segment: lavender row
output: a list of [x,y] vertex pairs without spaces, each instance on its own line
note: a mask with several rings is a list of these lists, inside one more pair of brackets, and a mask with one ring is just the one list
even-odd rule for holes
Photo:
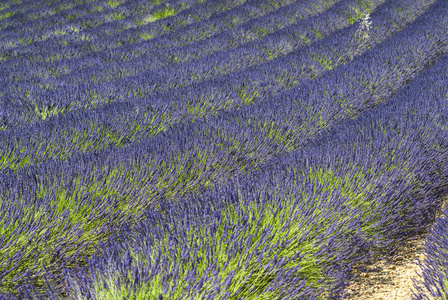
[[[9,38],[30,38],[25,33],[40,31],[45,30],[49,24],[44,21],[56,22],[52,24],[58,24],[67,22],[67,19],[61,18],[65,13],[70,11],[82,13],[82,15],[96,12],[95,7],[104,9],[111,8],[101,1],[90,1],[90,3],[79,4],[75,5],[72,1],[62,1],[50,5],[45,1],[39,0],[41,1],[28,1],[30,2],[34,2],[34,4],[28,3],[18,6],[10,6],[3,12],[10,17],[0,20],[0,39],[4,43],[2,47],[3,48],[7,41],[14,41]],[[45,2],[45,6],[37,2]]]
[[43,0],[30,1],[22,1],[11,1],[8,3],[3,2],[1,7],[5,17],[0,20],[0,28],[7,28],[11,26],[17,18],[17,15],[22,15],[30,12],[40,8]]
[[[246,108],[239,115],[242,120],[255,116],[259,120],[269,119],[274,111],[280,116],[276,124],[295,124],[295,132],[299,134],[305,132],[311,135],[319,127],[326,128],[338,120],[346,118],[352,114],[365,109],[388,97],[427,65],[432,63],[442,52],[443,48],[437,50],[429,48],[424,51],[426,58],[409,64],[405,58],[415,58],[413,52],[418,51],[413,47],[422,43],[416,42],[407,48],[397,46],[403,44],[411,44],[403,41],[410,38],[416,40],[414,36],[408,37],[406,31],[399,37],[389,41],[384,45],[371,49],[357,61],[353,61],[345,65],[315,81],[281,94],[273,100],[268,96]],[[125,104],[115,105],[76,114],[69,114],[64,118],[54,118],[45,123],[24,130],[6,131],[1,133],[2,153],[2,168],[20,169],[25,166],[39,164],[50,158],[64,160],[79,153],[125,146],[146,139],[167,129],[166,124],[179,122],[184,116],[176,110],[160,101],[155,105],[137,106],[131,112]],[[368,83],[357,80],[355,78],[365,79],[365,63],[371,64],[372,81],[394,71],[395,77],[376,85],[372,91]],[[298,110],[303,111],[303,115],[299,122],[288,117],[288,111]],[[393,49],[389,56],[399,58],[396,65],[391,61],[380,61],[384,54],[389,52],[384,49]],[[342,78],[354,78],[352,81],[341,81]],[[416,32],[420,39],[425,38]],[[425,28],[419,23],[419,28]]]
[[[198,21],[209,18],[220,11],[225,11],[241,4],[241,0],[229,0],[210,3],[197,4],[197,0],[177,0],[167,4],[160,9],[155,9],[156,14],[168,15],[179,14],[160,22],[151,22],[151,16],[143,17],[139,16],[142,12],[140,9],[138,13],[133,12],[138,16],[117,20],[110,24],[105,23],[98,19],[97,14],[77,20],[75,23],[87,28],[83,30],[81,35],[95,42],[89,46],[86,41],[82,41],[84,54],[88,54],[93,51],[98,52],[108,50],[109,47],[113,48],[141,38],[140,33],[145,37],[161,35],[171,31],[186,26],[185,22],[188,17],[189,8],[191,4],[196,11],[194,16]],[[79,48],[70,46],[74,42],[81,41],[77,34],[73,34],[67,38],[64,36],[63,40],[68,44],[63,47],[64,52],[61,54],[61,37],[56,37],[52,41],[37,42],[32,45],[15,50],[8,50],[7,54],[8,56],[20,54],[20,57],[9,61],[11,66],[17,66],[24,61],[42,62],[47,63],[51,61],[50,56],[56,55],[59,59],[73,57],[78,57],[80,54]],[[115,32],[120,26],[122,30],[126,30],[119,38],[115,36],[108,36],[108,34]],[[138,31],[126,29],[137,26],[140,27]],[[124,9],[130,16],[132,12],[130,9]],[[69,28],[62,27],[61,30],[67,31]],[[143,13],[152,7],[147,8],[143,8]],[[42,52],[42,48],[49,50]],[[83,25],[87,23],[91,25]]]
[[[178,62],[179,58],[176,53],[184,53],[181,43],[189,43],[203,39],[214,34],[218,34],[217,38],[230,35],[234,40],[232,47],[249,40],[249,38],[236,37],[232,34],[233,30],[219,33],[218,29],[226,29],[226,27],[241,28],[241,26],[233,26],[242,24],[254,17],[253,13],[244,7],[248,7],[248,3],[238,7],[237,11],[230,10],[220,15],[219,18],[212,18],[208,21],[199,23],[198,26],[186,26],[185,29],[168,34],[159,38],[154,38],[149,42],[138,42],[132,37],[116,37],[121,40],[132,38],[131,42],[115,49],[107,56],[111,57],[121,57],[126,60],[123,62],[106,62],[105,58],[95,64],[89,64],[89,67],[81,69],[75,65],[75,62],[83,59],[99,56],[96,52],[92,55],[87,56],[83,56],[79,59],[65,59],[50,65],[51,68],[59,71],[52,71],[48,72],[49,66],[41,63],[34,65],[32,69],[28,72],[28,79],[32,75],[42,77],[42,74],[61,75],[67,74],[75,70],[89,73],[94,67],[96,74],[100,73],[102,77],[112,78],[112,75],[118,76],[122,73],[128,75],[143,71],[143,70],[165,66],[169,63]],[[208,44],[210,49],[198,50],[202,55],[216,51],[215,43],[211,43],[215,39],[208,39],[201,43],[201,48]],[[268,13],[270,9],[275,9],[268,6],[266,12],[261,11],[261,13]],[[176,49],[170,50],[175,44],[180,45]],[[243,31],[249,30],[248,26],[243,26]],[[62,76],[58,81],[62,80],[66,76]],[[98,80],[96,76],[91,80]],[[196,12],[190,11],[194,16]],[[198,27],[204,28],[198,31]],[[21,70],[20,65],[16,69]],[[110,69],[115,72],[107,71]],[[23,76],[22,80],[27,79]],[[104,45],[104,43],[100,42],[98,43]]]
[[[232,113],[233,117],[224,123],[229,125],[234,124],[242,124],[242,120],[255,130],[259,128],[257,124],[261,123],[271,131],[280,131],[284,128],[290,128],[290,133],[303,134],[298,140],[312,136],[316,130],[327,128],[340,121],[374,105],[390,96],[416,75],[413,71],[410,76],[399,81],[384,82],[384,88],[381,94],[376,94],[355,81],[337,82],[335,78],[353,78],[352,74],[363,66],[363,71],[370,70],[379,70],[387,74],[394,72],[398,75],[402,75],[403,70],[387,61],[380,64],[378,56],[387,53],[384,48],[396,49],[397,52],[391,53],[389,57],[400,57],[400,60],[406,60],[406,52],[413,47],[403,48],[396,45],[407,44],[398,36],[394,39],[388,41],[389,45],[383,45],[377,49],[371,49],[356,61],[351,62],[337,70],[337,74],[328,74],[321,79],[273,98],[265,99],[254,105]],[[117,153],[134,152],[135,144],[142,142],[155,144],[160,149],[164,149],[178,140],[182,141],[187,140],[191,142],[203,130],[201,125],[195,125],[194,129],[184,126],[172,129],[171,132],[177,133],[168,139],[169,133],[161,133],[161,137],[134,140],[126,149],[110,149],[102,151],[108,157],[115,157]],[[10,141],[3,148],[11,150],[5,153],[12,153],[11,147],[23,151],[22,161],[18,159],[18,163],[25,163],[29,158],[30,151],[17,144],[26,139],[17,133],[14,137],[9,136],[2,137],[1,141]],[[34,137],[39,133],[43,135],[42,141],[54,138],[54,133],[63,133],[63,128],[59,127],[57,122],[48,127],[35,128],[32,132]],[[130,122],[116,125],[119,122],[104,119],[105,125],[115,126],[110,131],[115,133],[125,129],[126,125],[133,129],[133,134],[138,134],[136,124],[129,126]],[[100,133],[92,140],[99,144],[97,139],[103,136],[111,136],[110,132],[105,131],[101,132],[95,128],[84,137],[97,133]],[[413,62],[423,68],[432,62],[444,51],[433,53],[432,60],[427,60],[426,64],[417,61]],[[49,170],[62,162],[55,161],[37,173],[43,174],[50,174]],[[73,136],[72,134],[64,144],[60,139],[53,141],[46,145],[67,144]],[[83,126],[79,120],[75,120],[67,128],[73,126]],[[222,127],[219,118],[216,124],[210,122],[210,127]],[[323,85],[330,87],[322,98],[321,94]],[[94,120],[101,116],[98,112],[86,119]],[[230,131],[237,133],[246,131],[236,127]],[[42,144],[37,144],[34,148],[41,154]],[[128,135],[123,138],[129,143],[133,137]],[[147,157],[154,156],[151,151],[145,151]],[[151,119],[147,117],[146,121],[153,120],[159,116],[153,115]],[[92,123],[83,127],[85,132]],[[70,153],[69,147],[61,152]],[[168,109],[163,115],[170,116]],[[100,163],[109,165],[113,161]],[[254,132],[250,132],[247,136],[253,136]],[[74,151],[74,156],[82,153]],[[396,89],[390,90],[388,86],[392,86]],[[67,167],[69,171],[77,168]],[[71,141],[75,145],[79,140]],[[89,149],[93,152],[101,149]],[[187,145],[179,147],[188,149]],[[141,148],[138,153],[143,153]],[[297,112],[301,114],[297,118]],[[131,118],[127,114],[126,119]],[[177,116],[170,115],[175,119]],[[227,128],[224,132],[231,130]],[[117,111],[121,111],[118,106]],[[164,150],[164,154],[169,153]],[[405,32],[402,36],[406,36]]]
[[[53,11],[51,6],[45,6],[41,15],[39,15],[39,10],[32,10],[32,15],[20,15],[16,17],[13,16],[9,26],[9,35],[1,38],[2,44],[5,45],[9,42],[13,43],[21,39],[27,40],[27,44],[34,43],[30,46],[23,46],[19,49],[16,49],[17,53],[28,53],[27,49],[36,51],[41,54],[43,44],[52,40],[60,40],[60,37],[52,38],[48,41],[48,36],[54,35],[54,29],[67,30],[73,26],[78,29],[87,28],[86,24],[90,24],[97,17],[100,24],[104,24],[102,20],[107,21],[106,16],[112,13],[119,14],[129,18],[136,8],[142,13],[146,13],[153,9],[156,5],[148,3],[145,6],[143,1],[131,1],[123,2],[119,6],[120,2],[110,2],[111,4],[98,1],[89,1],[92,3],[87,3],[80,5],[74,5],[73,2],[62,3],[58,3]],[[8,53],[12,53],[10,47],[3,47],[3,51],[10,50]],[[60,46],[60,44],[49,44],[50,47]],[[72,22],[75,18],[76,22]],[[39,50],[36,46],[40,46]]]
[[[28,76],[23,74],[29,74],[29,70],[31,66],[30,62],[24,61],[18,62],[21,66],[20,68],[24,72],[18,72],[18,70],[13,70],[9,72],[6,68],[6,64],[4,65],[3,72],[10,76],[12,75],[14,79],[12,79],[16,81],[22,76]],[[71,62],[77,67],[75,68],[80,68],[84,65],[92,65],[103,59],[105,55],[100,55],[100,57],[93,57],[86,59],[80,59]],[[214,6],[221,4],[215,1],[213,5],[209,6],[202,10],[203,17],[208,17],[216,10]],[[76,40],[73,44],[75,44],[74,48],[80,48],[83,43],[79,44]],[[218,10],[226,10],[229,9],[221,5]],[[82,37],[87,38],[93,34],[86,35],[84,30]],[[115,31],[116,29],[116,22],[114,22],[115,27],[107,27]],[[73,27],[69,27],[73,30],[77,30],[80,28]],[[47,47],[48,41],[45,41],[45,47]],[[11,66],[11,61],[9,61],[8,66]],[[59,46],[55,47],[59,49]]]
[[[222,53],[212,61],[207,57],[201,60],[193,62],[187,65],[189,72],[185,72],[185,65],[181,65],[168,73],[164,70],[158,71],[150,71],[134,76],[127,77],[119,82],[117,88],[122,89],[126,85],[128,93],[136,93],[140,87],[142,82],[148,82],[147,85],[155,87],[144,92],[151,93],[161,92],[177,84],[172,74],[181,77],[181,84],[188,85],[192,84],[204,79],[199,76],[200,72],[205,73],[209,72],[210,64],[214,64],[223,59],[226,53]],[[93,89],[90,82],[85,85],[70,87],[66,85],[62,82],[63,86],[60,86],[57,91],[71,96],[64,96],[65,100],[71,102],[70,98],[86,97],[90,100],[93,95],[100,96],[99,90],[108,89],[111,83],[109,82],[99,84]],[[33,95],[33,99],[36,99],[38,107],[42,106],[38,103],[45,93],[51,93],[54,91],[43,90],[35,85],[20,82],[11,84],[8,89],[10,91],[9,96],[14,98],[14,102],[28,101],[23,97],[31,92]],[[304,32],[302,26],[291,32],[285,32],[281,38],[285,38],[290,35],[300,34]],[[76,82],[76,79],[70,75],[65,78],[65,82]],[[254,49],[249,48],[245,50],[243,47],[244,53],[239,55],[244,57],[247,52],[251,53]],[[95,74],[91,72],[93,74],[83,72],[85,78],[93,77]],[[230,69],[242,62],[235,61],[230,65]],[[23,113],[30,110],[30,108],[24,108],[19,110]],[[159,82],[167,82],[167,84],[158,86]],[[66,110],[67,108],[61,107],[57,110]],[[70,103],[61,105],[67,107]],[[320,18],[315,22],[321,23]],[[85,106],[84,104],[84,108],[91,107],[91,105]],[[126,69],[119,72],[126,73]],[[69,109],[75,109],[72,105]],[[221,71],[219,68],[215,73]],[[177,75],[178,70],[182,72]],[[123,93],[118,92],[118,96]],[[292,54],[299,51],[295,50]],[[243,67],[245,64],[243,58]],[[206,69],[203,71],[204,65]],[[85,88],[88,84],[89,88]]]
[[[412,85],[413,89],[400,92],[390,102],[360,116],[359,120],[351,121],[321,135],[318,140],[299,151],[279,157],[258,171],[232,179],[230,183],[217,186],[213,191],[184,199],[177,205],[166,205],[163,211],[148,210],[142,222],[134,228],[125,227],[118,243],[113,237],[89,262],[88,274],[95,274],[92,281],[80,279],[86,270],[77,275],[78,282],[67,272],[68,285],[80,296],[90,290],[94,296],[93,284],[106,283],[106,289],[118,291],[123,287],[125,292],[131,292],[134,285],[139,293],[145,291],[155,298],[160,295],[169,297],[181,291],[183,300],[190,297],[211,295],[225,299],[238,296],[248,299],[265,296],[275,299],[294,299],[309,296],[302,281],[305,271],[297,277],[285,273],[296,266],[305,265],[303,257],[291,256],[286,253],[299,253],[306,245],[305,239],[322,242],[314,257],[333,278],[332,294],[336,295],[342,293],[349,280],[350,264],[375,260],[374,254],[391,255],[399,242],[423,230],[440,206],[439,198],[446,190],[448,175],[445,162],[448,157],[448,145],[447,132],[448,108],[444,100],[448,78],[446,71],[448,60],[447,55],[440,64]],[[237,284],[249,275],[257,275],[268,282],[246,281],[240,289]],[[245,258],[258,261],[253,265],[246,261],[238,261],[236,253],[243,253]],[[288,237],[279,249],[279,239],[272,238],[276,228],[280,229],[276,237]],[[280,292],[276,298],[271,294],[258,294],[261,289]],[[263,268],[274,264],[279,275]],[[187,266],[189,272],[176,272],[177,266]],[[227,245],[228,251],[223,253],[218,246]],[[190,242],[202,239],[201,247]],[[268,254],[273,248],[278,255],[274,257]],[[133,282],[126,279],[128,272],[132,274]],[[173,286],[170,290],[161,288],[164,284]],[[253,233],[256,225],[259,229],[248,237],[247,232]],[[304,228],[301,236],[296,228]],[[324,258],[337,257],[333,262]],[[153,283],[162,277],[162,283]],[[168,252],[168,245],[175,249]],[[251,294],[244,294],[252,287]],[[420,89],[418,83],[426,87]],[[224,257],[228,264],[219,258]]]
[[[85,124],[77,119],[64,128],[61,124],[54,123],[49,126],[37,127],[26,135],[22,135],[16,131],[12,136],[0,139],[5,142],[3,160],[4,166],[16,169],[33,163],[37,157],[39,162],[44,157],[56,157],[63,159],[80,152],[106,149],[112,145],[122,146],[145,137],[143,131],[150,133],[156,133],[157,128],[151,128],[151,124],[170,117],[175,120],[179,116],[173,115],[168,110],[159,115],[145,116],[144,120],[130,122],[130,116],[123,117],[120,122],[115,122],[110,119],[105,119],[100,122],[104,129],[92,127],[91,122]],[[294,116],[290,119],[287,115],[287,111],[294,111],[303,107],[307,107],[302,118],[295,131],[306,131],[310,134],[318,127],[328,127],[337,120],[346,117],[355,111],[360,111],[374,104],[373,100],[378,101],[379,95],[371,96],[371,104],[363,96],[370,91],[356,90],[352,82],[345,83],[341,88],[351,92],[347,93],[340,93],[336,96],[342,100],[350,96],[352,102],[343,104],[341,100],[334,99],[335,92],[328,92],[329,96],[326,101],[322,102],[320,94],[320,88],[324,83],[328,84],[335,79],[331,76],[327,76],[310,87],[303,89],[309,93],[307,102],[298,103],[291,99],[303,96],[298,94],[299,90],[293,90],[291,94],[280,95],[288,101],[279,101],[277,97],[273,102],[269,99],[261,102],[253,107],[249,107],[238,114],[238,118],[245,119],[254,116],[259,120],[269,119],[272,112],[282,112],[280,119],[276,120],[277,124],[290,122],[289,120],[295,120]],[[73,128],[75,133],[64,137],[60,135],[68,128]],[[359,69],[350,63],[341,73],[348,72],[352,69]],[[97,112],[86,119],[94,120],[102,115]],[[29,141],[36,144],[32,147],[27,147],[23,142]],[[406,81],[402,81],[392,85],[398,88]],[[54,144],[64,148],[58,151],[54,148]],[[379,96],[385,97],[394,91],[385,91],[387,93]],[[36,137],[40,134],[42,138],[36,141]],[[394,66],[387,66],[398,72]],[[90,147],[84,144],[90,140]],[[357,93],[361,98],[353,98]],[[122,111],[120,107],[116,107],[116,111]],[[341,105],[348,111],[341,110]],[[321,114],[322,108],[326,110]],[[377,61],[374,57],[371,61]],[[337,89],[341,89],[339,83]]]
[[[380,257],[392,255],[399,243],[425,229],[440,206],[439,197],[445,193],[448,180],[448,171],[445,162],[448,157],[448,107],[446,103],[448,56],[445,55],[438,65],[418,77],[411,86],[397,93],[390,101],[360,115],[358,119],[349,121],[320,134],[316,140],[292,152],[280,156],[255,170],[237,176],[207,191],[203,185],[198,192],[189,194],[174,203],[162,203],[156,211],[153,206],[146,209],[137,222],[124,224],[119,231],[97,247],[94,255],[87,260],[88,265],[76,269],[66,268],[57,276],[50,271],[44,276],[50,284],[60,280],[58,286],[53,286],[53,297],[61,290],[73,298],[114,295],[128,297],[137,294],[151,298],[188,299],[195,297],[227,299],[244,298],[296,299],[326,295],[338,299],[353,278],[350,274],[353,267],[368,264]],[[35,295],[28,286],[28,293],[23,289],[22,297]]]
[[[159,201],[166,199],[172,201],[188,193],[196,190],[198,185],[203,184],[208,187],[239,174],[250,167],[254,168],[270,160],[276,155],[290,149],[262,130],[257,130],[239,122],[235,122],[232,113],[223,113],[219,116],[213,117],[206,121],[185,124],[144,142],[132,144],[128,149],[96,152],[73,157],[67,162],[51,161],[36,167],[28,167],[9,174],[3,173],[0,179],[3,203],[8,203],[4,210],[12,213],[5,220],[8,230],[12,232],[12,221],[19,219],[24,220],[22,232],[19,236],[10,236],[11,241],[31,240],[26,238],[27,224],[40,218],[42,231],[49,225],[53,230],[46,236],[47,242],[57,248],[39,248],[31,258],[18,255],[6,258],[7,264],[24,262],[4,276],[3,284],[22,279],[26,269],[37,277],[40,266],[35,264],[38,256],[53,267],[60,263],[50,259],[56,256],[68,265],[73,265],[75,261],[82,262],[82,255],[92,254],[93,245],[115,231],[117,226],[131,220],[141,220],[143,208],[150,206],[155,207]],[[414,88],[428,90],[428,83],[433,83],[425,79],[415,83]],[[287,138],[288,131],[292,131],[293,126],[276,128],[283,131],[280,137]],[[16,253],[33,246],[28,244],[14,245],[17,250],[9,253]],[[442,89],[439,94],[430,95],[430,99],[437,100],[447,92]],[[76,230],[83,224],[92,224],[83,231]],[[436,105],[427,105],[437,111],[444,110]],[[69,220],[73,228],[61,226]],[[70,251],[77,248],[86,250],[82,253]],[[33,263],[24,269],[28,258]],[[432,115],[426,111],[418,109],[419,113]],[[304,140],[308,136],[304,135],[295,139]],[[379,169],[374,169],[372,174],[378,174]],[[35,235],[39,235],[40,230],[34,229]],[[314,128],[320,123],[308,124]],[[401,166],[398,170],[406,170],[406,166]],[[402,97],[407,100],[412,93]],[[438,128],[428,122],[428,126]],[[63,245],[71,245],[65,250]],[[252,145],[259,147],[251,150]],[[279,97],[274,101],[279,101],[283,98]],[[426,165],[420,161],[417,165]],[[298,113],[296,120],[301,120]],[[431,180],[434,184],[438,181]]]
[[[268,61],[287,54],[328,35],[344,26],[349,25],[347,13],[352,6],[350,1],[341,1],[329,11],[316,15],[314,15],[327,8],[326,4],[315,8],[316,2],[302,2],[286,6],[262,18],[254,19],[229,31],[203,41],[174,49],[152,51],[141,57],[142,64],[131,61],[125,63],[119,63],[115,70],[113,64],[105,64],[95,68],[83,69],[58,78],[49,86],[56,87],[58,82],[65,82],[69,80],[74,84],[115,79],[125,76],[133,75],[158,68],[164,63],[164,69],[154,73],[154,76],[169,77],[172,73],[179,74],[185,78],[189,76],[194,79],[193,83],[215,78],[247,68],[253,65]],[[151,57],[161,58],[159,63],[151,64],[146,62]],[[121,57],[127,57],[133,51],[122,51],[116,54]],[[297,23],[296,19],[297,15],[302,18],[310,16],[315,16]],[[185,85],[185,82],[169,82],[169,86]],[[172,66],[173,63],[180,64]],[[212,65],[213,69],[208,68]],[[317,32],[314,36],[313,32]]]
[[[23,69],[19,61],[9,66],[12,74],[22,74],[13,76],[24,80],[33,76],[41,78],[43,73],[48,75],[63,74],[68,74],[75,70],[79,72],[85,72],[89,73],[89,70],[96,69],[98,74],[98,67],[109,68],[118,68],[122,72],[129,75],[129,70],[122,66],[123,62],[116,61],[118,58],[126,60],[125,65],[132,64],[135,68],[130,72],[137,72],[137,70],[164,66],[169,62],[173,63],[174,52],[167,53],[167,48],[203,39],[207,36],[218,34],[229,27],[244,23],[253,18],[270,12],[276,7],[268,6],[255,14],[249,9],[251,7],[250,2],[243,5],[240,5],[233,9],[228,10],[216,17],[211,18],[208,20],[182,28],[169,34],[154,38],[154,34],[150,35],[146,32],[140,33],[136,38],[136,31],[126,31],[123,33],[115,34],[114,37],[103,37],[95,41],[95,49],[93,54],[89,55],[78,54],[79,58],[74,59],[70,57],[50,64],[46,63],[38,63],[29,66],[25,76]],[[188,10],[179,16],[188,15],[191,24],[192,20],[202,17],[205,7],[200,6],[195,9]],[[129,42],[117,47],[113,47],[113,52],[110,46],[117,42],[116,40]],[[97,52],[102,49],[109,52],[107,55]],[[151,37],[151,42],[144,42],[144,40]],[[87,70],[81,66],[88,66]],[[212,9],[210,4],[207,10]],[[107,49],[103,48],[107,45],[109,45]],[[218,5],[213,2],[213,6]],[[95,63],[91,60],[95,58]],[[281,5],[285,5],[282,1]],[[258,2],[259,5],[263,4]]]
[[[210,81],[206,81],[184,88],[170,89],[166,94],[147,97],[148,92],[163,92],[163,87],[181,75],[173,73],[168,77],[156,76],[155,72],[148,72],[122,79],[116,86],[109,83],[98,85],[82,85],[74,87],[65,86],[57,91],[33,92],[31,99],[22,99],[25,92],[18,86],[11,85],[9,95],[3,96],[4,106],[9,110],[8,117],[10,125],[16,127],[24,123],[35,123],[41,118],[83,108],[98,107],[108,103],[121,102],[133,102],[129,105],[134,111],[138,96],[147,96],[141,100],[146,106],[160,101],[175,107],[174,110],[181,111],[185,114],[188,110],[199,110],[205,107],[205,112],[210,113],[223,108],[233,109],[245,102],[250,102],[262,95],[266,97],[271,96],[297,85],[299,79],[309,79],[337,64],[333,64],[333,57],[338,50],[334,50],[335,45],[343,45],[341,41],[348,43],[348,47],[341,46],[348,52],[354,52],[353,38],[355,31],[354,26],[340,31],[333,35],[331,39],[318,42],[311,46],[306,48],[306,52],[298,50],[275,60],[235,73],[226,75]],[[371,46],[384,40],[385,36],[376,36],[372,39]],[[194,82],[194,78],[189,75],[180,80],[190,84]],[[390,26],[386,25],[382,29],[390,34],[394,32],[389,30]],[[326,58],[330,61],[330,67],[320,61]],[[358,45],[361,52],[368,46]],[[316,52],[320,58],[316,61]],[[14,101],[8,98],[13,97]]]

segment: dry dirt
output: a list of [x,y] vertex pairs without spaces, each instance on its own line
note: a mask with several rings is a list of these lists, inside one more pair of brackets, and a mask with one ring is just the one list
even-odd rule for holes
[[[379,260],[370,266],[366,266],[367,271],[358,273],[358,277],[352,284],[347,287],[347,297],[344,299],[353,300],[412,300],[412,290],[415,290],[411,277],[420,282],[420,286],[426,291],[424,285],[419,281],[423,280],[417,274],[423,274],[417,263],[417,259],[422,260],[426,258],[424,251],[425,242],[428,232],[426,233],[416,236],[405,244],[403,246],[391,260]],[[442,211],[448,202],[448,197],[445,197],[443,202]],[[441,211],[439,211],[437,217],[441,217]]]

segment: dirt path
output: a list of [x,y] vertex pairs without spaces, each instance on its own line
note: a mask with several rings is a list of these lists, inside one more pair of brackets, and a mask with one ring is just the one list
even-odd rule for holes
[[[415,291],[411,277],[419,281],[422,279],[415,273],[422,275],[422,271],[417,264],[417,259],[423,260],[425,257],[424,248],[425,242],[428,232],[423,234],[416,236],[405,244],[390,261],[385,260],[381,260],[370,266],[366,267],[367,271],[358,273],[358,277],[354,283],[347,288],[347,295],[346,299],[351,300],[412,300],[412,290]],[[442,211],[448,203],[448,197],[445,197],[442,207]],[[439,210],[436,217],[440,217],[441,213]],[[426,290],[423,284],[419,283],[421,287]]]

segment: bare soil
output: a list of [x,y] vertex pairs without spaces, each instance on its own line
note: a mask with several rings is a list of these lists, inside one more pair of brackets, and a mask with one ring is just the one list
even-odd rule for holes
[[[345,299],[352,300],[412,300],[412,290],[416,292],[412,278],[418,281],[420,286],[426,291],[426,289],[421,281],[423,279],[416,274],[422,274],[422,270],[417,263],[418,259],[422,260],[426,258],[424,251],[425,241],[429,231],[414,237],[404,244],[390,260],[383,259],[376,262],[370,266],[366,266],[366,272],[361,272],[355,269],[353,272],[359,275],[349,287],[348,285]],[[448,202],[448,197],[445,197],[443,202],[442,211]],[[441,211],[438,211],[437,217],[441,217]],[[431,224],[430,228],[434,227]]]

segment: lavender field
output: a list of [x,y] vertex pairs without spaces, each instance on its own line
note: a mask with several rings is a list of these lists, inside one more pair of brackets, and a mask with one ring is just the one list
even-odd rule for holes
[[448,208],[436,219],[448,190],[448,0],[94,0],[0,0],[0,299],[33,299],[160,300],[183,299],[347,299],[347,288],[354,280],[352,269],[390,256],[406,241],[432,226],[425,243],[426,259],[421,262],[423,288],[416,288],[412,299],[448,299]]

